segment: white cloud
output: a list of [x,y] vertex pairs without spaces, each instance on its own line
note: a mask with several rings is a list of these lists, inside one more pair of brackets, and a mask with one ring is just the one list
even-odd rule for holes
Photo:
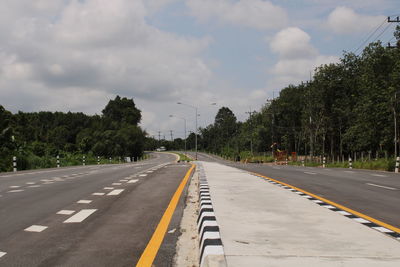
[[367,32],[372,30],[378,26],[385,20],[386,16],[373,16],[358,14],[352,9],[344,6],[339,6],[341,7],[337,7],[329,14],[327,22],[328,27],[336,33],[341,34],[353,34],[358,33]]
[[314,69],[322,64],[337,62],[339,57],[333,56],[320,55],[318,51],[310,42],[311,38],[307,33],[300,29],[295,27],[291,27],[282,30],[275,35],[270,42],[270,46],[271,50],[279,55],[278,61],[269,72],[275,77],[271,82],[274,86],[283,87],[291,83],[297,84],[303,80],[308,80],[310,74]]
[[[25,5],[25,0],[6,1],[0,8],[6,15],[0,18],[0,37],[4,36],[0,50],[0,94],[1,104],[14,111],[18,109],[28,110],[49,109],[81,111],[92,113],[99,113],[109,99],[117,94],[152,103],[163,100],[172,101],[189,95],[196,90],[205,90],[211,77],[211,72],[206,64],[201,58],[201,54],[211,41],[207,38],[200,39],[184,37],[157,29],[146,22],[147,8],[142,0],[109,0],[32,1]],[[159,5],[167,4],[167,0],[158,2]]]
[[288,20],[286,11],[282,8],[273,4],[269,1],[255,0],[241,0],[237,1],[227,0],[188,0],[186,3],[191,10],[191,14],[198,18],[199,20],[204,21],[215,18],[221,22],[236,25],[259,29],[262,30],[275,29],[280,28],[286,25]]

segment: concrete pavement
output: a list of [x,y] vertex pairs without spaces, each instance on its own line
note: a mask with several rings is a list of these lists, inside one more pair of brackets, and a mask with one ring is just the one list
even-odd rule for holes
[[354,169],[332,168],[323,168],[292,166],[280,166],[260,164],[245,164],[222,160],[215,156],[199,153],[199,159],[205,161],[218,162],[222,164],[257,173],[282,181],[328,199],[379,220],[394,226],[400,229],[400,175],[395,173],[376,171]]
[[382,233],[383,229],[378,227],[374,229],[367,227],[368,223],[362,224],[360,220],[328,205],[319,205],[314,200],[299,192],[293,192],[268,182],[245,171],[215,163],[201,161],[210,187],[210,193],[217,222],[220,227],[220,233],[228,266],[400,266],[400,241]]

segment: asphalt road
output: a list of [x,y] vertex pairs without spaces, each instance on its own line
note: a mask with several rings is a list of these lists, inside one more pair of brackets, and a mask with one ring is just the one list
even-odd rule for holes
[[[0,174],[0,266],[134,266],[145,248],[178,186],[189,168],[190,164],[177,164],[173,155],[156,153],[150,160],[127,164],[86,166]],[[174,252],[173,246],[179,231],[164,239],[171,244],[163,244],[156,261],[156,266],[168,266]],[[178,228],[180,218],[175,218],[169,227]],[[176,214],[181,214],[183,206],[179,204]]]
[[335,202],[391,225],[400,228],[400,174],[385,172],[364,170],[335,168],[321,168],[290,166],[279,166],[260,164],[241,164],[223,160],[215,156],[199,153],[198,160],[205,161],[214,161],[241,169],[261,174],[297,187]]

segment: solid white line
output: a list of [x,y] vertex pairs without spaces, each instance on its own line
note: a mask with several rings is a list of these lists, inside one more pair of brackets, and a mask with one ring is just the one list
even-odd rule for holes
[[7,254],[8,253],[4,252],[0,251],[0,258]]
[[82,204],[88,204],[92,202],[92,200],[80,200],[78,201],[77,202],[77,203]]
[[24,230],[24,231],[31,232],[41,232],[48,228],[47,226],[33,225],[25,229]]
[[138,179],[132,179],[134,180],[130,180],[126,183],[135,183],[139,181]]
[[397,188],[389,187],[375,184],[369,183],[365,183],[368,185],[382,188],[392,190],[399,190]]
[[25,191],[21,189],[17,190],[11,190],[7,192],[9,193],[15,193]]
[[98,196],[102,196],[106,194],[104,193],[92,193],[92,195]]
[[114,190],[108,193],[107,195],[110,196],[115,195],[119,195],[122,191],[123,193],[124,189],[118,189]]
[[74,213],[76,211],[72,210],[61,210],[59,211],[55,214],[64,215],[70,215]]
[[86,219],[88,217],[96,211],[98,209],[83,209],[77,213],[66,220],[62,223],[79,223]]

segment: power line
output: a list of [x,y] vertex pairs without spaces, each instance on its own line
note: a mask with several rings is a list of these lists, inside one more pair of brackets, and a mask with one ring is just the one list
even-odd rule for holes
[[360,46],[353,52],[354,54],[357,53],[358,50],[366,44],[364,43],[367,43],[370,38],[382,27],[387,20],[387,18],[385,18],[381,24],[372,32],[364,42],[362,42]]
[[[389,24],[382,30],[384,31],[380,31],[382,32],[376,37],[375,38],[371,43],[373,43],[378,40],[378,38],[384,34],[392,25],[393,24]],[[361,51],[356,55],[358,56],[363,52]]]

